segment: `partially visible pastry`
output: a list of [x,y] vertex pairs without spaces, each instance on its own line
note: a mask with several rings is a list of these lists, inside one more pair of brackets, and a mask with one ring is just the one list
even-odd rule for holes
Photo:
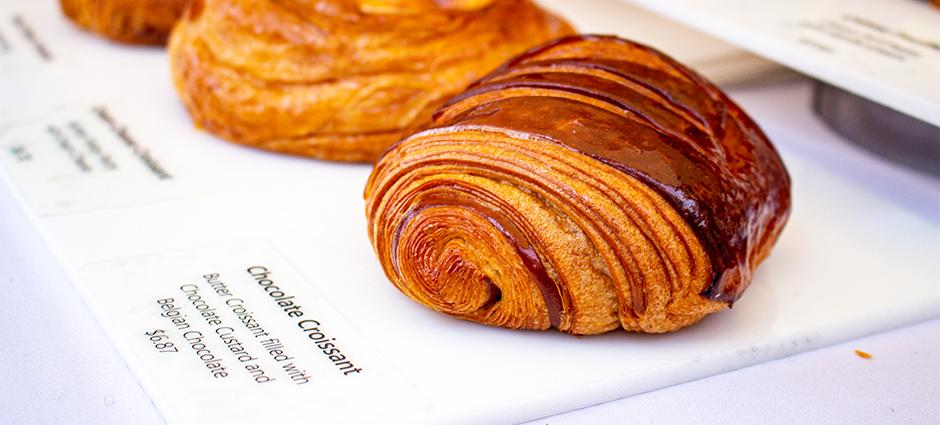
[[671,58],[651,48],[610,36],[571,36],[540,46],[510,61],[451,100],[437,112],[430,127],[395,144],[378,160],[365,192],[369,236],[387,276],[398,289],[421,304],[459,318],[507,328],[554,329],[575,334],[597,334],[617,329],[653,333],[673,331],[694,323],[738,300],[750,283],[755,268],[768,256],[790,212],[790,179],[778,153],[750,117],[714,85]]
[[169,48],[173,77],[180,95],[196,125],[227,140],[267,150],[339,161],[371,161],[406,132],[427,123],[433,111],[445,101],[513,55],[530,47],[573,31],[566,22],[543,11],[528,0],[194,0],[171,36]]
[[183,12],[188,0],[59,0],[64,14],[78,25],[115,41],[134,44],[164,44],[173,26]]

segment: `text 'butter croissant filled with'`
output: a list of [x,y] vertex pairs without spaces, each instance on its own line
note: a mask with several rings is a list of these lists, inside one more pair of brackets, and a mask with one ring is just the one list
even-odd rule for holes
[[430,127],[399,142],[380,158],[366,188],[368,232],[386,274],[403,293],[428,307],[460,318],[508,328],[555,329],[574,334],[595,334],[617,329],[654,333],[674,331],[730,306],[748,287],[755,267],[768,255],[790,214],[790,180],[778,154],[756,124],[717,87],[674,60],[649,47],[607,36],[570,36],[535,48],[503,65],[438,110]]
[[230,141],[274,151],[339,161],[374,161],[381,152],[410,131],[429,123],[432,112],[449,98],[509,58],[533,46],[572,32],[568,23],[545,12],[528,0],[194,0],[170,38],[170,56],[175,84],[196,125]]
[[114,41],[133,44],[164,44],[176,22],[183,12],[188,0],[59,0],[63,13],[78,25]]

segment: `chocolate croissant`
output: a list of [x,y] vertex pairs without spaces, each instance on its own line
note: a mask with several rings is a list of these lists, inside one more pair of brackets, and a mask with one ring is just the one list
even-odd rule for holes
[[446,100],[506,60],[528,48],[572,31],[567,23],[543,11],[528,0],[246,0],[196,0],[173,33],[169,47],[175,84],[196,125],[230,141],[274,151],[340,161],[374,161],[379,154],[408,130],[429,123],[432,112]]
[[59,0],[64,14],[80,26],[116,41],[134,44],[164,44],[173,26],[183,12],[188,0]]
[[768,255],[790,214],[790,181],[780,157],[756,124],[720,90],[681,64],[652,48],[608,36],[569,36],[531,50],[509,61],[438,110],[430,127],[395,144],[378,162],[365,190],[369,237],[388,277],[404,294],[435,310],[464,319],[508,328],[555,329],[574,334],[598,334],[618,328],[653,333],[677,330],[731,305],[746,289],[756,266]]

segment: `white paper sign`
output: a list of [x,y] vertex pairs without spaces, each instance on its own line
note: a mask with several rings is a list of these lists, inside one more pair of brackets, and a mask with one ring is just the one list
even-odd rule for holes
[[755,2],[747,0],[622,0],[645,7],[765,57],[878,102],[935,125],[940,124],[940,9],[924,1],[875,0],[863,1],[841,0],[782,0]]
[[80,268],[80,274],[87,285],[88,296],[108,328],[113,339],[125,347],[129,365],[148,386],[155,401],[171,423],[292,423],[321,417],[329,423],[376,423],[384,414],[399,418],[417,414],[429,407],[426,402],[350,323],[292,269],[265,240],[254,240],[102,262]]
[[55,215],[168,200],[193,194],[192,182],[181,183],[173,166],[154,149],[159,141],[138,137],[137,133],[122,122],[114,108],[99,106],[61,108],[35,118],[18,121],[0,127],[0,162],[20,188],[22,194],[39,215]]
[[57,62],[57,52],[42,32],[35,25],[29,15],[17,10],[10,11],[0,10],[0,75],[33,71],[44,67],[48,67]]

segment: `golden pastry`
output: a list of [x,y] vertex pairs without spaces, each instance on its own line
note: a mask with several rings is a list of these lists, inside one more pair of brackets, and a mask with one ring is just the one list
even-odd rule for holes
[[164,44],[173,26],[184,10],[188,0],[59,0],[64,14],[80,26],[116,41],[134,44]]
[[502,62],[529,47],[572,31],[565,22],[543,11],[528,0],[207,0],[194,2],[173,33],[169,47],[174,80],[178,90],[196,125],[231,141],[273,151],[341,161],[372,161],[408,130],[426,124],[435,108]]
[[387,276],[403,293],[428,307],[460,318],[508,328],[555,329],[575,334],[595,334],[617,329],[654,333],[674,331],[730,306],[747,289],[754,269],[769,253],[787,219],[790,207],[790,181],[780,157],[756,124],[718,88],[678,62],[649,47],[607,36],[570,36],[533,49],[503,65],[438,110],[430,127],[397,143],[380,158],[365,190],[369,235]]

